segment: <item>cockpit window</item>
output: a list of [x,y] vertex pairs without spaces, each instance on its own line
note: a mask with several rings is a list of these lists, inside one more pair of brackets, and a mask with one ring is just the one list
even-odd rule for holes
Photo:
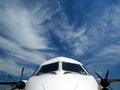
[[48,64],[47,65],[43,65],[40,70],[39,70],[37,74],[42,74],[47,73],[58,70],[58,62],[54,63]]
[[65,62],[62,62],[62,66],[63,70],[68,71],[76,72],[84,75],[87,75],[86,71],[78,64],[69,63]]

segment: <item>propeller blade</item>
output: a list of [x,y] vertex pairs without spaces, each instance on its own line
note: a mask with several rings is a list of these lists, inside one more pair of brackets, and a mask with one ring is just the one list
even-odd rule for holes
[[108,87],[112,90],[113,90],[111,86]]
[[8,76],[12,81],[16,82],[9,74]]
[[98,77],[102,80],[102,77],[96,72],[95,72]]
[[16,82],[0,82],[1,85],[8,85],[13,84],[11,85],[16,85]]
[[100,89],[103,90],[110,90],[107,88],[102,88],[104,89]]
[[120,79],[109,79],[108,81],[113,83],[120,82]]
[[24,67],[23,67],[21,72],[20,81],[22,80],[24,69]]
[[110,84],[110,82],[108,82],[108,81],[107,77],[108,79],[109,70],[108,68],[105,78],[102,78],[96,71],[96,75],[101,79],[100,83],[103,88],[102,90],[107,90],[106,86],[107,88]]
[[13,90],[17,88],[18,87],[15,87],[10,90]]
[[105,78],[107,81],[108,77],[108,76],[110,68],[108,68]]
[[103,88],[102,90],[110,90],[106,87],[110,87],[110,84],[113,83],[120,82],[120,79],[108,79],[108,75],[109,75],[110,68],[109,67],[106,73],[105,78],[103,78],[96,72],[95,72],[97,76],[101,79],[100,84]]
[[25,82],[23,81],[22,80],[24,69],[24,67],[23,67],[21,72],[20,81],[17,81],[17,83],[9,74],[8,77],[12,80],[16,82],[1,82],[0,83],[2,85],[15,85],[15,87],[10,90],[13,90],[17,88],[18,89],[23,89],[25,86]]

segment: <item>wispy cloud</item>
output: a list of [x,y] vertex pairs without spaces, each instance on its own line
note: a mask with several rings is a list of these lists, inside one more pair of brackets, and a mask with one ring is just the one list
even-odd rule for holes
[[[89,21],[86,21],[85,25],[84,25],[87,30],[86,34],[85,35],[87,36],[88,40],[89,41],[87,46],[90,47],[87,50],[88,54],[91,56],[84,61],[90,62],[89,63],[88,67],[93,69],[90,69],[90,71],[98,70],[99,71],[103,71],[103,67],[107,67],[115,65],[120,63],[119,58],[120,60],[120,55],[119,51],[120,45],[119,41],[120,33],[119,35],[120,31],[119,20],[120,11],[119,8],[119,3],[105,3],[101,1],[101,3],[97,2],[92,5],[93,9],[92,8],[90,12],[89,10],[87,17],[85,17],[89,19]],[[102,4],[102,8],[101,6]],[[97,5],[99,6],[96,6]],[[95,67],[97,68],[94,68]]]
[[[48,16],[53,14],[58,10],[55,10],[52,14],[50,7],[46,6],[47,2],[42,1],[40,1],[45,3],[39,5],[39,7],[36,7],[36,9],[32,11],[30,11],[22,4],[24,3],[19,0],[14,0],[10,1],[9,0],[1,2],[0,3],[1,7],[0,8],[0,28],[1,26],[0,33],[0,46],[1,50],[0,52],[2,55],[2,52],[6,52],[8,54],[3,59],[1,55],[0,63],[0,71],[4,71],[10,73],[11,73],[11,69],[13,71],[15,71],[12,74],[18,75],[18,69],[19,71],[21,67],[18,62],[20,60],[33,64],[39,64],[44,61],[45,61],[47,57],[52,56],[54,56],[54,54],[44,53],[46,52],[41,52],[38,50],[47,49],[45,50],[49,49],[51,50],[54,48],[49,47],[50,42],[47,36],[45,28],[42,25],[43,21],[45,21]],[[30,71],[30,69],[27,69],[27,72],[29,76],[30,74],[32,70],[32,66]],[[10,62],[9,58],[10,59],[12,60]],[[10,58],[11,56],[13,58]],[[29,70],[30,72],[28,72]],[[7,66],[9,67],[6,67]]]
[[[120,42],[119,41],[120,33],[119,18],[120,12],[119,8],[119,3],[115,3],[106,1],[95,1],[90,4],[89,4],[91,9],[85,9],[86,11],[81,12],[76,14],[76,15],[74,18],[74,22],[70,23],[69,24],[68,16],[62,11],[58,14],[60,15],[59,18],[61,19],[56,18],[52,18],[51,22],[50,20],[49,22],[50,27],[49,27],[59,38],[58,42],[62,44],[64,48],[68,48],[66,49],[69,53],[70,54],[75,56],[73,57],[80,57],[81,60],[86,63],[87,61],[90,65],[87,66],[93,68],[96,66],[106,66],[115,65],[119,63],[120,63],[119,59],[120,59],[119,47]],[[77,17],[82,14],[81,13],[84,15],[84,18],[82,18],[83,23],[79,26],[76,25],[79,25],[79,20],[76,20],[76,16]],[[103,71],[102,67],[99,70]],[[85,7],[86,6],[83,6],[83,10]],[[95,70],[90,70],[93,71]],[[98,63],[99,61],[99,65]]]
[[[75,14],[73,18],[72,23],[70,23],[69,17],[66,13],[64,8],[64,4],[62,4],[62,1],[56,1],[52,0],[48,2],[47,0],[39,0],[39,2],[35,1],[34,1],[30,3],[26,1],[14,0],[12,2],[5,0],[7,1],[0,2],[1,7],[0,8],[0,28],[1,26],[0,33],[0,48],[2,48],[1,52],[7,50],[7,55],[9,53],[10,57],[11,55],[13,60],[11,65],[14,63],[16,67],[21,67],[16,63],[20,60],[19,59],[26,62],[34,64],[38,64],[44,61],[48,57],[52,57],[57,56],[57,55],[62,52],[57,52],[58,49],[58,51],[62,48],[57,48],[56,45],[55,41],[51,41],[54,39],[57,41],[66,52],[67,53],[76,58],[76,57],[80,59],[87,64],[89,68],[94,68],[94,66],[107,65],[109,64],[112,65],[119,63],[120,54],[119,51],[119,43],[120,45],[119,39],[120,35],[119,16],[120,15],[119,4],[115,3],[111,4],[112,3],[106,3],[107,1],[106,0],[104,4],[104,0],[100,1],[95,0],[89,4],[85,3],[81,7],[77,9],[77,7],[79,1],[76,0],[76,3],[72,4],[74,5],[73,11]],[[1,57],[1,61],[2,63],[4,59],[4,64],[5,64],[10,61],[8,61],[9,56],[5,59]],[[43,50],[57,50],[54,52],[39,52]],[[85,9],[86,4],[87,4],[90,9]],[[0,70],[5,71],[5,68]],[[99,62],[99,65],[96,63]],[[113,56],[115,55],[116,57]],[[16,61],[14,60],[17,59]],[[101,69],[102,71],[102,66]]]
[[20,45],[22,46],[20,47],[25,47],[33,49],[44,49],[48,48],[47,43],[46,44],[47,40],[46,41],[45,37],[39,36],[32,24],[33,19],[30,18],[30,14],[32,13],[30,13],[25,9],[26,8],[20,5],[19,6],[15,5],[13,6],[8,3],[10,2],[4,4],[7,4],[7,6],[4,5],[4,9],[1,10],[1,23],[5,25],[3,26],[6,26],[7,29],[6,32],[7,30],[6,34],[10,36],[12,38]]
[[[20,77],[21,72],[21,68],[22,69],[20,65],[13,61],[12,60],[0,59],[0,68],[1,66],[0,71],[2,71],[6,72],[10,75],[14,75]],[[27,76],[31,75],[34,71],[32,68],[28,68],[24,70],[26,71],[23,73]]]

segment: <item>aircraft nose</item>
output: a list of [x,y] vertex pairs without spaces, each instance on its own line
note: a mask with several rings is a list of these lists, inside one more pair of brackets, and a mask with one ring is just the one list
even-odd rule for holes
[[60,75],[56,75],[46,74],[47,75],[36,77],[38,76],[34,76],[34,77],[30,79],[29,83],[27,84],[27,88],[24,90],[98,90],[97,85],[97,84],[93,79],[91,76],[87,76],[76,74],[71,74],[63,75],[65,74]]

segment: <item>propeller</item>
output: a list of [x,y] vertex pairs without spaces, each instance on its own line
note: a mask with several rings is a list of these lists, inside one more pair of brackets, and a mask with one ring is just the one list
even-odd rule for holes
[[105,78],[103,78],[96,72],[95,71],[96,75],[100,78],[100,85],[103,87],[102,90],[110,90],[106,88],[109,87],[110,84],[116,82],[120,82],[120,79],[108,79],[108,77],[110,69],[108,68],[107,72],[106,73]]
[[12,79],[14,82],[0,82],[0,85],[15,85],[15,87],[10,90],[13,90],[17,88],[20,89],[24,89],[25,85],[25,81],[24,83],[22,80],[24,69],[24,68],[23,66],[21,73],[20,79],[17,83],[11,76],[8,75],[8,77]]

